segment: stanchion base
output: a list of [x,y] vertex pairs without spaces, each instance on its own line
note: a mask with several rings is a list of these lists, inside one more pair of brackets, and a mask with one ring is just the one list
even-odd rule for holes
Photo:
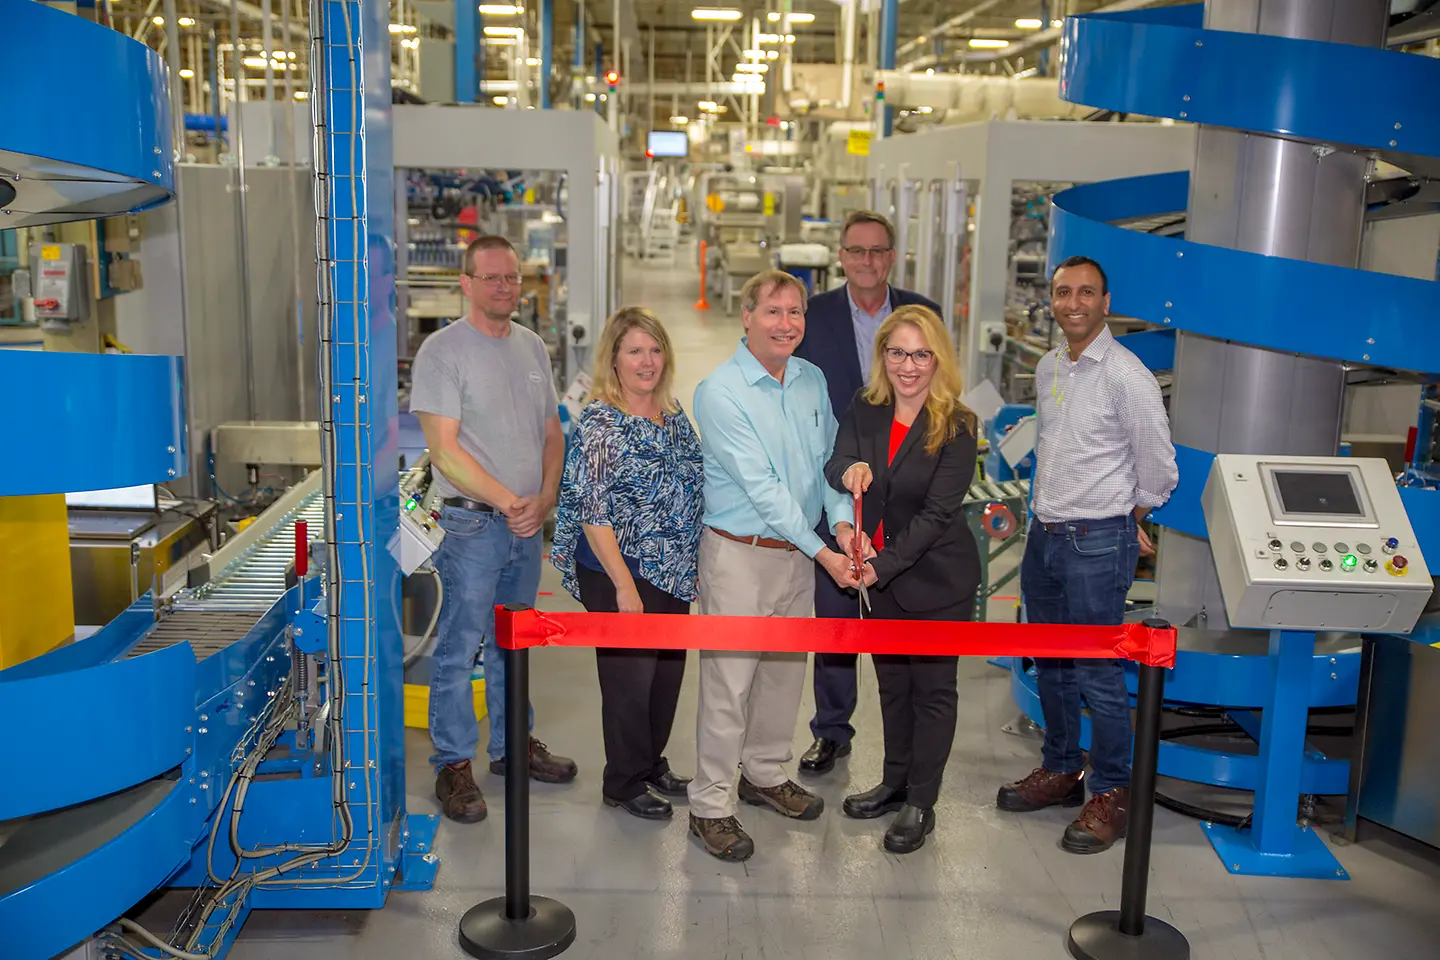
[[459,937],[461,946],[470,956],[484,960],[547,960],[564,952],[576,938],[576,922],[573,912],[563,904],[551,899],[532,895],[530,899],[531,912],[528,918],[519,921],[507,919],[504,896],[481,902],[467,911],[460,924]]
[[1146,916],[1143,935],[1131,937],[1119,931],[1119,910],[1094,912],[1081,917],[1070,927],[1067,946],[1071,955],[1079,960],[1188,960],[1190,953],[1188,941],[1177,929],[1152,917]]

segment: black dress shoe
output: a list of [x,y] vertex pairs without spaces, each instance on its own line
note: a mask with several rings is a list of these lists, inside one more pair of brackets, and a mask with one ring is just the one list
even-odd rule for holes
[[894,788],[882,783],[868,791],[845,798],[842,809],[846,816],[858,819],[872,819],[901,809],[907,803],[907,793],[905,788]]
[[934,830],[935,820],[933,809],[922,809],[906,803],[884,836],[884,848],[893,853],[902,854],[912,852],[923,846],[926,836]]
[[639,818],[651,820],[667,820],[673,815],[673,807],[669,801],[648,790],[637,797],[623,801],[603,796],[604,805],[612,807],[618,807]]
[[834,766],[835,760],[850,755],[852,746],[847,742],[842,744],[825,738],[817,738],[800,760],[799,769],[804,772],[817,774],[829,772]]
[[683,797],[687,795],[691,779],[675,775],[673,771],[667,770],[660,776],[647,779],[646,783],[658,793],[666,796]]

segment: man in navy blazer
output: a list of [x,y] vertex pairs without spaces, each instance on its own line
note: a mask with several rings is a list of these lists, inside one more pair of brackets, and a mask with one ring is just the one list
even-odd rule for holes
[[[873,356],[874,336],[887,316],[900,305],[921,304],[940,314],[940,307],[921,295],[890,286],[888,278],[896,258],[894,228],[883,215],[859,209],[848,216],[842,226],[840,260],[847,282],[842,286],[813,297],[807,302],[805,335],[794,354],[816,364],[825,375],[835,417],[840,418],[869,377]],[[832,769],[837,758],[849,755],[854,731],[850,721],[857,704],[857,655],[816,653],[814,667],[815,715],[810,723],[815,742],[800,760],[800,770],[819,775]],[[858,616],[858,595],[844,593],[822,568],[816,567],[815,615],[824,618],[853,618]],[[816,531],[831,549],[837,549],[828,531],[828,520],[823,517]]]

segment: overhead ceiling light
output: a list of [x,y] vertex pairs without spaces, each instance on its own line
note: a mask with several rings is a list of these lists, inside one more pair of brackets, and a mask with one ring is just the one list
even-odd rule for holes
[[310,97],[308,91],[300,90],[294,91],[294,99],[299,100],[306,100]]
[[1008,40],[984,38],[971,38],[968,42],[969,47],[977,49],[1002,49],[1007,47],[1011,44]]
[[418,49],[420,40],[417,38],[406,38],[401,41],[402,47],[413,50]]
[[1039,30],[1043,25],[1043,21],[1038,18],[1021,18],[1014,21],[1015,28],[1029,30]]
[[253,56],[249,57],[245,57],[242,61],[244,66],[253,68],[262,69],[265,67],[267,62],[265,58],[260,56]]
[[520,27],[510,27],[486,26],[483,31],[485,36],[490,37],[501,37],[508,36],[517,37],[524,36],[525,30]]
[[194,77],[194,71],[189,68],[182,68],[179,72],[179,76],[184,79],[190,79]]
[[749,73],[758,74],[768,72],[769,65],[765,63],[755,63],[743,62],[736,64],[735,72],[740,73]]
[[1059,28],[1063,27],[1064,19],[1052,19],[1050,22],[1050,26],[1054,28]]
[[704,101],[699,101],[697,105],[700,110],[705,111],[714,111],[718,106],[717,102],[708,100]]
[[178,25],[182,27],[194,27],[196,24],[196,19],[189,17],[179,17],[177,21]]
[[766,58],[767,52],[759,49],[747,49],[742,51],[743,56],[750,59],[755,59],[757,60]]
[[531,67],[540,66],[542,62],[540,58],[530,57],[525,60],[526,65]]
[[791,24],[804,24],[813,23],[816,18],[815,13],[803,12],[791,12],[787,18],[787,22]]
[[756,42],[760,44],[775,44],[781,42],[782,37],[777,34],[764,33],[757,35]]
[[152,23],[156,26],[163,26],[165,22],[164,16],[157,16],[152,17]]
[[927,76],[933,76],[935,73],[935,69],[932,67],[928,67],[925,72]]
[[779,55],[778,51],[770,50],[772,51],[766,51],[766,58],[770,60],[778,59]]
[[763,88],[764,84],[764,78],[755,74],[743,73],[733,73],[731,82],[759,88]]
[[597,98],[594,93],[587,93],[584,98],[586,102],[595,102]]
[[410,24],[389,23],[388,28],[390,34],[414,34],[418,32],[418,26]]
[[478,8],[479,12],[483,15],[498,16],[517,16],[524,14],[524,7],[519,5],[501,4],[480,4]]
[[670,122],[675,125],[686,125],[689,121],[689,117],[678,115],[670,116]]
[[506,106],[509,102],[509,97],[501,95],[497,95],[492,98],[493,103],[498,106]]
[[691,13],[693,19],[701,21],[737,21],[741,19],[742,13],[739,9],[729,8],[694,8]]

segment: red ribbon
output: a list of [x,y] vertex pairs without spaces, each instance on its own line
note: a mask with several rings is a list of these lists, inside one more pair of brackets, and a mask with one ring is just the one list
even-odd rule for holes
[[496,607],[497,644],[506,649],[558,646],[765,652],[881,653],[986,657],[1016,656],[1032,657],[1128,659],[1150,666],[1171,667],[1175,663],[1176,631],[1173,627],[1152,627],[1137,623],[1111,626],[966,622],[700,616],[677,614],[544,613],[528,608],[514,610]]

